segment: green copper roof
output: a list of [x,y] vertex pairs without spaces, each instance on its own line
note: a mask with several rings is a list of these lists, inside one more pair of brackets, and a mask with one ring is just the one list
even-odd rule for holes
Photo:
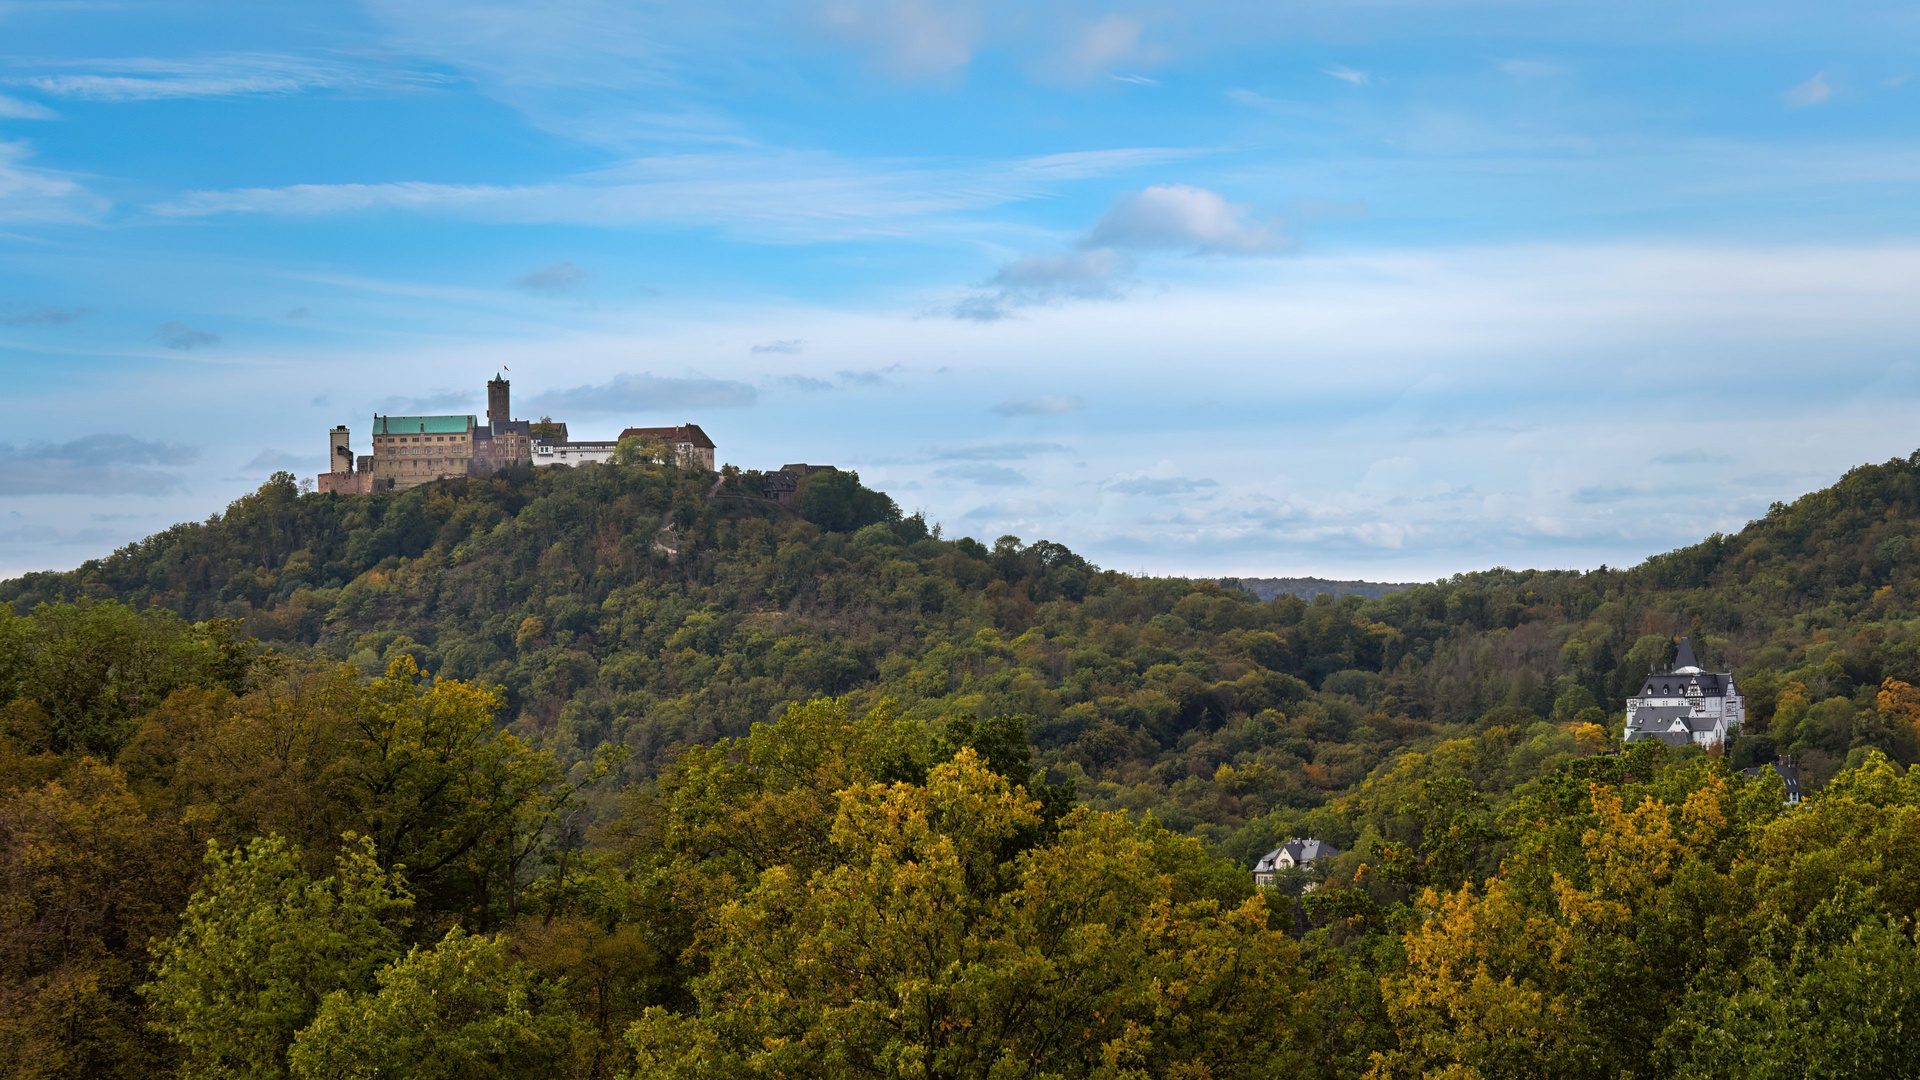
[[373,435],[442,434],[458,434],[467,432],[474,419],[472,415],[404,416],[380,416],[376,414],[373,426]]

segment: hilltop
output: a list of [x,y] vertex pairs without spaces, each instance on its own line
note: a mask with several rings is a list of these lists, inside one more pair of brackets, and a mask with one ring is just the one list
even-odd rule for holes
[[845,473],[794,514],[766,503],[754,473],[715,486],[712,474],[660,464],[513,471],[358,499],[302,493],[283,475],[206,522],[182,524],[68,573],[37,574],[0,584],[0,599],[24,613],[39,602],[86,599],[173,611],[190,620],[239,619],[246,633],[293,657],[343,660],[371,676],[402,655],[430,672],[505,686],[508,726],[572,762],[604,741],[629,748],[631,773],[649,776],[686,746],[737,734],[814,695],[849,696],[856,707],[890,697],[908,717],[1022,716],[1040,761],[1098,803],[1140,809],[1243,854],[1351,787],[1401,750],[1496,726],[1560,755],[1575,754],[1578,722],[1616,738],[1621,696],[1688,633],[1712,661],[1740,671],[1755,714],[1740,760],[1796,752],[1816,781],[1872,747],[1908,759],[1912,741],[1878,715],[1875,695],[1886,678],[1920,683],[1915,534],[1920,528],[1920,456],[1865,467],[1746,526],[1619,571],[1481,571],[1372,596],[1258,597],[1206,581],[1136,577],[1096,567],[1058,543],[950,538]]

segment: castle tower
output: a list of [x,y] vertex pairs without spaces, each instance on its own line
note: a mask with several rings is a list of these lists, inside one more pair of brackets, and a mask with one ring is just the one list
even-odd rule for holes
[[487,383],[488,395],[488,421],[496,433],[502,429],[498,426],[511,421],[509,381],[498,375]]
[[350,446],[349,429],[344,425],[337,425],[329,432],[329,465],[326,471],[332,473],[352,473],[354,468],[354,459]]

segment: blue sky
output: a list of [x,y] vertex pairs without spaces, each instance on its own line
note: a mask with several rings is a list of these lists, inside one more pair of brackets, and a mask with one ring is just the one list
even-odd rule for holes
[[1422,579],[1484,566],[1616,566],[1742,523],[1862,462],[1912,452],[1920,394],[1920,10],[1897,4],[1396,3],[1022,3],[879,0],[683,4],[217,3],[0,0],[0,365],[8,413],[0,437],[0,574],[71,566],[178,521],[202,519],[279,468],[312,475],[326,462],[326,428],[347,422],[361,450],[373,411],[483,411],[482,381],[508,367],[521,415],[551,414],[591,437],[634,423],[701,422],[730,463],[762,468],[796,460],[841,464],[957,533],[1062,540],[1104,565],[1152,572]]

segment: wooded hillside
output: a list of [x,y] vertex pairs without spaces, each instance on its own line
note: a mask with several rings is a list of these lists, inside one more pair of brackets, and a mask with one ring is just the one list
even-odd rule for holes
[[[949,539],[845,475],[804,491],[796,514],[763,503],[753,476],[725,484],[660,465],[541,470],[358,500],[300,494],[284,475],[208,522],[181,526],[77,571],[6,582],[0,634],[0,1076],[1002,1076],[1420,1077],[1898,1075],[1919,1006],[1916,734],[1918,455],[1853,473],[1744,529],[1621,571],[1476,573],[1377,597],[1260,600],[1237,588],[1103,572],[1054,543]],[[1754,695],[1751,730],[1723,757],[1644,744],[1614,755],[1620,696],[1685,633]],[[1278,840],[1311,833],[1345,854],[1256,892],[1246,868]],[[1789,813],[1778,778],[1733,769],[1793,751],[1824,789]]]

